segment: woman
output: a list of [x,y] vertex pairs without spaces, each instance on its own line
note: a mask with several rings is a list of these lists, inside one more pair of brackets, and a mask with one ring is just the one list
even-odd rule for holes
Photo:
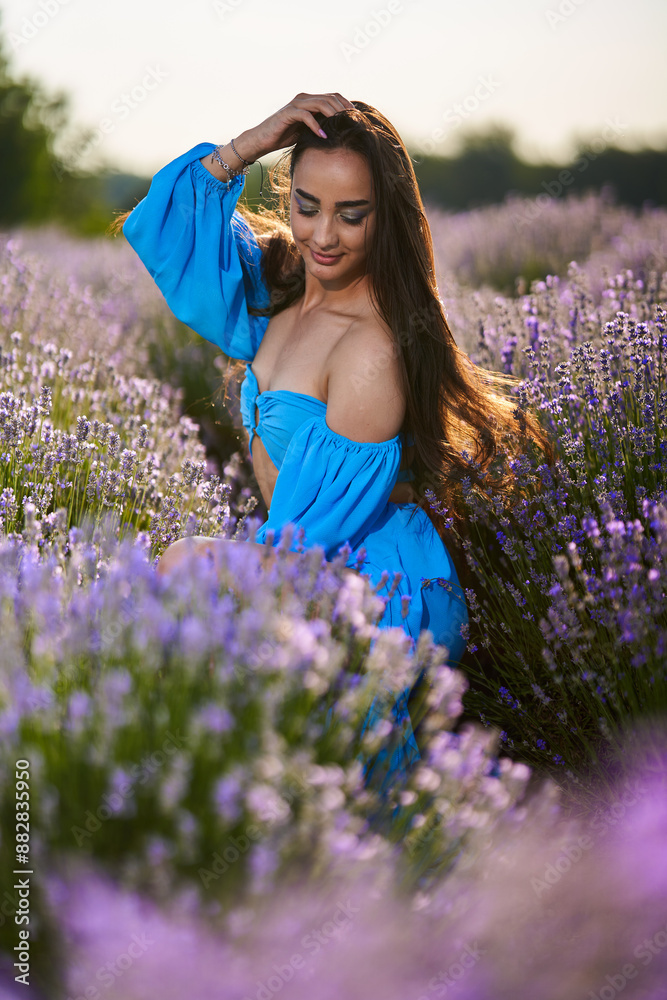
[[[409,155],[394,128],[376,109],[337,94],[300,94],[265,121],[222,146],[202,142],[158,171],[143,202],[115,221],[146,266],[177,317],[230,356],[246,363],[240,402],[255,474],[269,513],[252,544],[276,546],[288,521],[305,529],[305,545],[321,545],[331,559],[347,541],[352,549],[346,566],[359,564],[374,585],[387,588],[402,574],[394,592],[378,590],[387,600],[380,626],[401,626],[414,642],[426,627],[456,665],[464,651],[468,617],[464,594],[444,540],[444,515],[429,505],[427,488],[462,521],[453,484],[473,474],[460,449],[467,446],[481,470],[489,466],[503,431],[511,428],[515,404],[495,390],[510,380],[475,368],[455,345],[438,296],[431,237]],[[265,154],[292,145],[272,174],[284,171],[279,212],[236,209],[249,165]],[[402,742],[390,761],[387,780],[420,757],[407,712],[408,688],[399,698],[393,712],[403,731]],[[175,541],[160,558],[159,572],[169,572],[194,549],[199,555],[235,542],[200,537]],[[376,720],[374,704],[366,723]],[[289,196],[289,225],[284,221]]]

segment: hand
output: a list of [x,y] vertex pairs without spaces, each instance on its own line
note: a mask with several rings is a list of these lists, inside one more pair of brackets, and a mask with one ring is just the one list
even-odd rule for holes
[[319,112],[328,117],[343,109],[354,109],[354,104],[338,93],[315,95],[300,93],[290,102],[259,125],[244,133],[243,148],[238,149],[242,156],[250,147],[254,147],[252,155],[258,157],[288,146],[296,142],[300,124],[306,123],[316,135],[320,135],[320,127],[313,114]]

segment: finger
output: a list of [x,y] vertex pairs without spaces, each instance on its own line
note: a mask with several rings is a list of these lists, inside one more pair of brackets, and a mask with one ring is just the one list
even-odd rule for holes
[[332,94],[324,95],[309,95],[303,94],[298,96],[294,103],[298,100],[300,104],[307,105],[309,110],[316,110],[328,117],[342,110],[347,110],[347,106],[339,95]]
[[318,111],[327,118],[337,113],[341,110],[347,110],[347,105],[354,108],[351,102],[347,102],[340,94],[316,95],[301,93],[296,96],[292,102],[292,112],[294,117],[305,123],[317,135],[321,137],[320,125],[313,116],[312,112]]
[[334,93],[316,95],[302,94],[297,95],[297,98],[302,99],[330,99],[333,101],[338,103],[343,108],[355,110],[354,104],[338,92],[332,92]]
[[322,139],[324,131],[312,114],[308,114],[307,123],[313,132],[320,138]]
[[356,110],[354,104],[339,93],[335,92],[331,96],[337,99],[345,109]]
[[[320,111],[325,117],[329,117],[338,110],[332,105],[323,100],[312,95],[311,99],[311,107],[315,110]],[[311,129],[314,133],[320,137],[321,127],[310,111],[297,109],[297,114],[301,121],[305,122]]]
[[[321,138],[320,133],[320,125],[314,117],[309,111],[298,109],[294,109],[294,119],[301,121],[305,124],[317,135]],[[293,120],[287,127],[293,124]]]

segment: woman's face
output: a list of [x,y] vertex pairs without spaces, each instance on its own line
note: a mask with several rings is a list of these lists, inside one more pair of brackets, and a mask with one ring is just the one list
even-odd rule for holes
[[298,249],[304,259],[306,271],[321,280],[344,284],[366,272],[366,247],[370,246],[375,223],[375,202],[371,189],[371,173],[366,160],[359,153],[340,149],[330,151],[308,149],[301,157],[294,169],[290,200],[290,217],[292,233]]

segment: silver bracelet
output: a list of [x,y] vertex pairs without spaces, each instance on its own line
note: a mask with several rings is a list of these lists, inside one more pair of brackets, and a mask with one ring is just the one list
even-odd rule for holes
[[256,161],[248,161],[243,158],[237,151],[234,145],[233,138],[230,143],[232,150],[239,159],[248,167]]
[[232,180],[235,176],[246,175],[249,171],[249,167],[253,161],[247,161],[237,153],[232,140],[230,144],[234,153],[244,164],[243,168],[239,169],[233,168],[222,160],[219,150],[224,147],[222,144],[217,146],[211,153],[211,162],[216,159],[228,174],[228,180]]
[[[244,167],[240,170],[232,168],[223,161],[220,155],[219,150],[224,147],[220,144],[211,152],[211,163],[216,159],[226,171],[228,175],[228,184],[235,176],[248,174],[250,165],[258,161],[247,161],[236,152],[233,140],[230,140],[230,144],[235,154],[243,163]],[[259,190],[259,196],[263,198],[263,167],[260,160],[261,180]]]

